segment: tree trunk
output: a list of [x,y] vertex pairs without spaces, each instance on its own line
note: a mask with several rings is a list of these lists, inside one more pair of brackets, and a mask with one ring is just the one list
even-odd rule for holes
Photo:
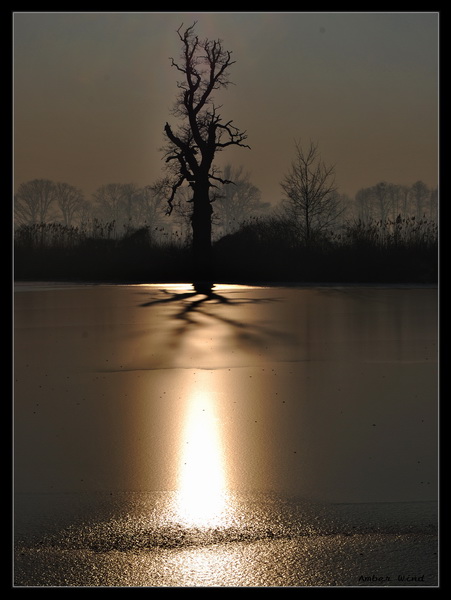
[[212,246],[211,242],[212,224],[212,209],[209,197],[209,183],[201,182],[203,183],[196,183],[194,188],[192,221],[193,241],[193,266],[194,284],[205,284],[209,285],[213,283],[212,278]]

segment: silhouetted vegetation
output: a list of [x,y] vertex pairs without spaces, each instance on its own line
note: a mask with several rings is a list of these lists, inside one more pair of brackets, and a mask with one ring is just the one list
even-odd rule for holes
[[143,227],[135,230],[125,229],[120,237],[116,234],[114,222],[103,224],[98,221],[88,227],[64,226],[60,224],[50,224],[22,225],[16,230],[14,244],[15,280],[94,281],[104,282],[158,281],[185,280],[189,268],[186,243],[178,241],[176,237],[165,243],[154,241],[149,227]]
[[[301,237],[293,221],[281,216],[271,216],[251,219],[236,232],[223,237],[213,245],[214,277],[216,282],[255,283],[259,282],[312,283],[326,282],[361,283],[436,283],[438,275],[438,233],[436,223],[425,218],[418,219],[414,216],[405,219],[399,215],[396,219],[363,221],[359,220],[348,221],[338,230],[317,233],[311,232],[308,241]],[[191,246],[189,240],[179,240],[175,237],[163,241],[153,238],[150,227],[124,228],[118,233],[114,222],[104,223],[95,221],[83,227],[69,226],[55,223],[23,225],[16,229],[14,242],[15,280],[123,282],[192,282]]]
[[283,209],[291,221],[295,222],[299,233],[303,240],[308,243],[310,237],[326,231],[335,225],[345,210],[344,206],[335,186],[335,170],[333,166],[327,166],[321,158],[317,144],[312,142],[304,149],[299,142],[296,142],[296,154],[289,171],[285,176],[281,183],[284,194]]
[[192,232],[193,267],[196,271],[195,281],[209,281],[213,275],[212,250],[212,220],[214,196],[210,188],[233,183],[222,177],[214,163],[216,154],[231,146],[250,148],[245,142],[247,135],[232,124],[232,120],[224,121],[219,111],[221,107],[213,100],[213,93],[226,89],[230,83],[228,70],[236,62],[231,59],[231,53],[224,48],[221,40],[201,40],[195,32],[196,23],[182,31],[182,26],[176,31],[182,46],[179,62],[171,59],[172,66],[182,75],[177,84],[178,91],[176,103],[172,113],[180,122],[176,130],[167,122],[164,129],[167,140],[165,151],[165,160],[170,172],[168,180],[168,215],[172,212],[174,200],[180,187],[185,183],[189,185],[192,195],[190,199],[192,206],[191,220]]
[[347,222],[339,231],[312,233],[308,241],[301,239],[292,221],[281,218],[260,219],[243,227],[234,235],[225,237],[216,244],[216,263],[223,277],[230,281],[341,282],[436,283],[438,275],[438,233],[436,224],[425,219],[399,217],[395,220],[363,222],[359,220]]
[[178,60],[170,59],[179,77],[173,115],[178,120],[174,127],[166,122],[164,154],[168,175],[144,187],[129,183],[108,183],[97,188],[90,199],[85,198],[83,191],[67,183],[40,179],[20,183],[14,197],[14,273],[17,280],[188,282],[202,285],[217,282],[381,282],[394,283],[409,282],[436,283],[438,276],[438,192],[421,181],[408,185],[381,182],[358,191],[353,199],[339,192],[335,184],[335,167],[324,163],[315,142],[304,147],[296,141],[294,160],[280,183],[282,196],[262,201],[260,190],[250,181],[250,174],[227,163],[221,172],[214,163],[217,154],[230,147],[248,148],[246,133],[221,116],[222,106],[214,103],[213,94],[227,89],[230,82],[228,72],[235,62],[220,40],[201,40],[196,34],[194,25],[176,30],[182,48]]

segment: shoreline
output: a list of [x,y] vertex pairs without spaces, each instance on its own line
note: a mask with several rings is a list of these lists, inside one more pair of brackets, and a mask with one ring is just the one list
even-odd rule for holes
[[[397,283],[389,282],[297,282],[282,281],[280,282],[268,281],[259,281],[255,282],[241,281],[219,281],[214,283],[213,287],[221,285],[254,288],[291,288],[295,289],[312,288],[368,288],[391,289],[437,289],[440,287],[439,283],[424,283],[412,282],[408,283],[402,282]],[[39,286],[44,287],[50,286],[66,288],[70,286],[79,287],[92,287],[107,286],[111,287],[128,286],[156,286],[193,285],[191,281],[143,281],[107,280],[103,281],[79,280],[31,280],[13,280],[13,288],[30,286],[34,289]]]

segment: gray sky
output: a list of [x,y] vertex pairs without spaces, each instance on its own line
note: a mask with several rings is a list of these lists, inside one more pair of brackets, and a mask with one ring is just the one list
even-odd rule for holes
[[162,147],[164,122],[176,123],[171,111],[177,92],[178,73],[170,64],[169,56],[177,59],[181,50],[176,28],[198,22],[196,31],[201,38],[220,38],[237,63],[230,70],[232,85],[217,98],[224,119],[247,131],[250,150],[233,148],[220,154],[220,165],[229,162],[250,172],[252,183],[261,189],[264,201],[275,203],[281,198],[280,182],[294,157],[294,141],[317,142],[325,163],[336,165],[336,180],[340,192],[353,196],[359,189],[384,181],[409,185],[420,179],[430,186],[437,186],[438,150],[438,13],[274,13],[38,13],[14,13],[14,186],[37,177],[63,181],[82,189],[88,198],[102,184],[132,182],[140,186],[150,184],[163,175]]

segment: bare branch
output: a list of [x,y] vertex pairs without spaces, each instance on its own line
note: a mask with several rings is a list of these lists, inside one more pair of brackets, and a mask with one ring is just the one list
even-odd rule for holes
[[[231,180],[221,178],[212,174],[210,174],[209,177],[209,179],[215,180],[224,185],[229,184],[235,184],[235,182]],[[218,186],[214,186],[212,187],[216,187]]]
[[226,132],[229,136],[229,140],[226,142],[217,142],[217,148],[223,148],[232,145],[236,145],[250,149],[249,145],[243,143],[247,138],[247,132],[240,132],[235,126],[231,125],[232,121],[229,121],[227,124],[216,123],[216,127],[221,130]]
[[181,176],[179,180],[178,180],[172,185],[171,190],[171,194],[168,200],[168,207],[166,213],[167,215],[171,215],[173,210],[173,203],[176,193],[178,189],[183,183],[185,181],[185,177]]

